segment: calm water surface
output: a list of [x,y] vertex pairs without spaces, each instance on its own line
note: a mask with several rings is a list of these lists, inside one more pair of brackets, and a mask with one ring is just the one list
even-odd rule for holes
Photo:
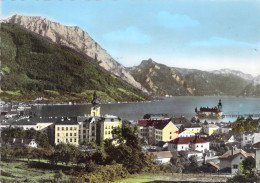
[[[195,115],[194,108],[197,107],[213,107],[217,105],[219,99],[223,100],[222,101],[224,114],[249,114],[260,113],[260,98],[248,98],[226,97],[167,97],[162,100],[158,101],[147,102],[141,103],[127,103],[105,104],[100,104],[102,114],[111,114],[119,116],[123,119],[136,120],[142,118],[144,114],[149,113],[165,113],[174,116],[178,117],[183,116],[187,117],[188,119]],[[75,116],[89,114],[91,105],[88,104],[80,105],[55,105],[35,106],[34,109],[38,116]],[[222,121],[231,121],[236,119],[227,118]]]

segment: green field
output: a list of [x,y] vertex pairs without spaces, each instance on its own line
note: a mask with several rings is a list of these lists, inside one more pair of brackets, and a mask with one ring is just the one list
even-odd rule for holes
[[176,181],[180,182],[184,181],[193,181],[197,183],[198,182],[226,182],[227,179],[223,177],[204,176],[203,175],[187,174],[181,175],[183,174],[172,174],[174,175],[169,174],[159,175],[155,176],[154,174],[150,176],[146,175],[147,176],[140,176],[129,178],[124,179],[117,181],[114,182],[117,183],[149,183],[161,181],[166,182],[172,183]]

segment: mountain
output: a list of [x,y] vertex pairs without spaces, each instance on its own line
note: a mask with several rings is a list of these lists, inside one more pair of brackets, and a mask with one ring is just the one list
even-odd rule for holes
[[151,94],[159,96],[169,95],[200,96],[223,95],[232,96],[237,96],[244,95],[248,96],[251,92],[243,93],[243,92],[252,82],[242,78],[242,77],[232,73],[225,74],[208,72],[194,69],[185,69],[179,68],[169,67],[165,65],[157,63],[151,59],[142,61],[140,65],[135,67],[129,68],[130,73],[134,76],[134,78],[144,86]]
[[253,81],[255,85],[256,83],[256,85],[260,84],[260,75],[259,75],[255,77]]
[[232,76],[236,76],[242,78],[246,80],[252,81],[254,78],[252,75],[243,73],[244,72],[228,69],[222,69],[218,70],[212,71],[212,73],[217,74],[229,76],[234,75]]
[[146,89],[142,87],[140,83],[136,82],[132,75],[126,70],[124,66],[115,61],[99,44],[88,35],[89,34],[76,26],[64,26],[59,23],[53,22],[45,18],[37,16],[29,16],[13,15],[13,16],[5,20],[9,23],[16,24],[30,31],[50,40],[55,43],[64,46],[68,47],[80,53],[93,59],[94,62],[102,68],[109,72],[110,74],[119,78],[133,86],[147,93]]
[[37,97],[41,96],[50,101],[82,101],[89,102],[95,90],[100,97],[100,100],[107,101],[139,101],[149,99],[141,91],[127,84],[116,77],[112,76],[108,73],[92,63],[96,61],[91,57],[80,54],[68,47],[56,44],[20,27],[16,24],[2,23],[0,32],[1,40],[1,68],[0,72],[1,80],[1,88],[0,95],[1,99],[24,101],[31,101]]

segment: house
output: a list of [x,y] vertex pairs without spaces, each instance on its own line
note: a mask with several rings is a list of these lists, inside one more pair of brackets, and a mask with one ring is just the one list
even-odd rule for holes
[[174,125],[170,119],[151,120],[149,119],[140,119],[137,124],[138,130],[139,135],[148,141],[149,144],[157,144],[161,141],[167,142],[176,138],[177,138],[178,134],[178,128]]
[[219,128],[217,125],[213,124],[204,124],[202,127],[202,133],[204,133],[208,135],[209,136],[210,136],[215,133],[217,133],[217,131]]
[[245,152],[244,150],[240,149],[233,148],[232,150],[228,150],[227,152],[220,156],[219,157],[220,162],[219,165],[221,170],[227,169],[231,169],[231,173],[233,174],[238,173],[241,171],[240,168],[240,163],[246,158],[252,156],[252,157],[255,155]]
[[202,170],[204,172],[217,173],[220,169],[219,165],[218,165],[215,163],[211,161],[210,161],[205,164],[201,166],[203,167],[200,167]]
[[202,124],[196,123],[195,124],[193,123],[189,125],[187,125],[185,126],[185,130],[186,130],[192,133],[197,134],[201,132],[202,128]]
[[33,148],[37,148],[37,144],[35,140],[36,139],[31,139],[15,138],[10,138],[5,141],[2,142],[5,143],[7,145],[9,145],[13,147],[20,147]]
[[79,125],[75,118],[62,118],[61,120],[55,123],[55,133],[54,144],[56,145],[63,142],[63,143],[67,143],[72,144],[78,146],[79,144]]
[[195,133],[192,132],[186,129],[187,130],[185,130],[177,135],[179,136],[177,137],[191,137],[195,136]]
[[251,148],[252,145],[258,142],[260,142],[260,133],[243,133],[241,136],[241,147],[243,148],[247,148],[247,147]]
[[171,151],[181,151],[194,150],[198,151],[203,152],[209,151],[209,142],[203,139],[198,136],[193,136],[195,137],[179,137],[173,140],[168,143],[168,149]]
[[255,155],[256,165],[256,169],[259,173],[260,171],[260,142],[256,143],[253,145],[253,147],[255,150]]
[[167,164],[169,163],[171,158],[174,156],[172,152],[168,151],[161,151],[157,152],[148,152],[145,154],[154,158],[154,162],[156,163],[163,164]]

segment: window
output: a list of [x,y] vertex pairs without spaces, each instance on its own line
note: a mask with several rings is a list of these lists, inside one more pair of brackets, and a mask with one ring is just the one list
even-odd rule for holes
[[105,131],[105,135],[107,135],[107,131]]
[[68,139],[66,139],[66,142],[68,142]]
[[105,129],[107,129],[107,125],[106,124]]
[[172,132],[169,133],[172,134]]
[[108,131],[108,134],[110,134],[110,131]]
[[77,130],[77,127],[74,127],[74,130]]
[[184,148],[182,145],[182,150]]
[[59,139],[57,139],[57,142],[59,142]]
[[68,133],[66,133],[66,136],[68,136]]
[[64,130],[64,127],[62,127],[62,130]]
[[59,133],[57,133],[57,136],[59,136]]
[[234,164],[233,167],[233,169],[238,169],[238,165]]
[[68,130],[68,127],[66,127],[66,130]]
[[197,146],[198,148],[198,145]]
[[172,139],[172,136],[170,136],[170,139]]
[[200,146],[203,147],[203,145]]
[[243,158],[244,157],[240,157],[241,161]]
[[109,128],[107,129],[110,129],[110,125]]
[[72,142],[72,139],[70,139],[70,142]]
[[77,136],[76,132],[75,134],[74,132],[74,136]]
[[72,133],[70,133],[70,136],[72,136]]
[[247,140],[247,137],[245,137],[245,140]]
[[70,127],[70,130],[72,130],[72,127]]
[[77,139],[75,137],[74,142],[77,142]]

